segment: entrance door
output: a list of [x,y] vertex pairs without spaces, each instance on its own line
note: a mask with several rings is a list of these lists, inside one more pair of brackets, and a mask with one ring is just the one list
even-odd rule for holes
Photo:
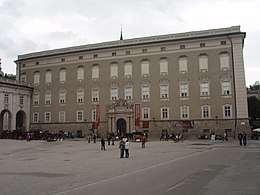
[[18,113],[17,111],[16,118],[16,129],[19,130],[24,131],[25,129],[25,113],[23,111],[19,111]]
[[117,132],[121,137],[121,135],[125,135],[126,133],[126,123],[125,119],[121,118],[117,120]]

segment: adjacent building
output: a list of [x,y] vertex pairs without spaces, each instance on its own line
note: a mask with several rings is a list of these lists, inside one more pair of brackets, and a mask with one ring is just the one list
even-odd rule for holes
[[162,130],[177,133],[183,133],[187,137],[197,137],[198,135],[211,133],[222,134],[227,131],[229,135],[235,136],[237,132],[250,130],[248,119],[247,98],[244,71],[243,49],[246,33],[240,31],[240,26],[233,26],[228,28],[224,28],[138,38],[99,43],[44,51],[20,55],[16,61],[17,67],[17,80],[29,83],[34,87],[31,104],[30,127],[50,131],[74,131],[81,130],[86,135],[90,129],[97,129],[98,135],[105,135],[109,133],[128,133],[138,130],[147,131],[151,137],[159,137]]

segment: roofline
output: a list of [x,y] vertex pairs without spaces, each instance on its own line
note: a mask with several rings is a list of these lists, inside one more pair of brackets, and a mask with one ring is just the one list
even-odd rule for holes
[[33,59],[41,57],[48,57],[58,55],[69,54],[90,51],[94,51],[102,49],[107,49],[125,47],[140,45],[149,44],[160,43],[180,41],[184,40],[199,39],[205,38],[225,36],[236,35],[242,35],[246,38],[246,33],[240,31],[240,26],[231,26],[233,27],[225,28],[214,29],[199,31],[195,31],[173,34],[152,36],[137,38],[121,40],[91,44],[63,48],[57,49],[47,50],[36,52],[20,55],[18,55],[18,60],[13,62],[17,62],[23,60]]

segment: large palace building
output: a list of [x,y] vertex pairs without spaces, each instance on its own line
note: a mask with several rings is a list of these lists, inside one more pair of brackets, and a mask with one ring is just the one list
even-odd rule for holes
[[112,132],[121,134],[128,133],[138,130],[143,131],[148,131],[150,137],[159,137],[162,130],[169,130],[167,132],[182,133],[187,137],[213,133],[222,135],[226,132],[234,137],[238,132],[250,130],[248,119],[248,112],[244,70],[243,49],[246,33],[240,31],[240,26],[233,26],[228,28],[224,28],[130,39],[71,47],[19,55],[17,61],[17,77],[20,81],[30,83],[34,88],[31,105],[30,128],[52,131],[76,131],[81,130],[85,135],[91,129],[96,129],[99,135],[105,135]]

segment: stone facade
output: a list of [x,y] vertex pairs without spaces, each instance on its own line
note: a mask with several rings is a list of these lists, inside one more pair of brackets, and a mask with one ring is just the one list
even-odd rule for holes
[[[224,28],[157,36],[147,37],[71,47],[19,55],[16,62],[18,79],[31,83],[34,87],[31,108],[31,128],[38,128],[51,131],[74,131],[81,130],[86,134],[92,129],[97,127],[97,115],[99,119],[98,134],[103,135],[111,132],[118,133],[128,133],[137,130],[148,130],[151,137],[159,138],[162,129],[166,129],[170,132],[183,132],[186,137],[196,137],[201,134],[209,134],[213,132],[221,134],[225,132],[232,136],[241,131],[249,131],[243,56],[243,48],[245,33],[240,31],[239,25],[228,28]],[[135,104],[140,104],[140,113],[135,112]],[[140,114],[140,123],[136,122],[136,114]],[[95,111],[98,104],[100,108],[100,114]]]
[[33,91],[33,88],[29,85],[28,84],[8,79],[2,78],[0,78],[0,131],[5,130],[11,131],[19,129],[25,131],[29,131],[30,125],[30,114],[31,104],[30,106],[31,100],[31,95]]

